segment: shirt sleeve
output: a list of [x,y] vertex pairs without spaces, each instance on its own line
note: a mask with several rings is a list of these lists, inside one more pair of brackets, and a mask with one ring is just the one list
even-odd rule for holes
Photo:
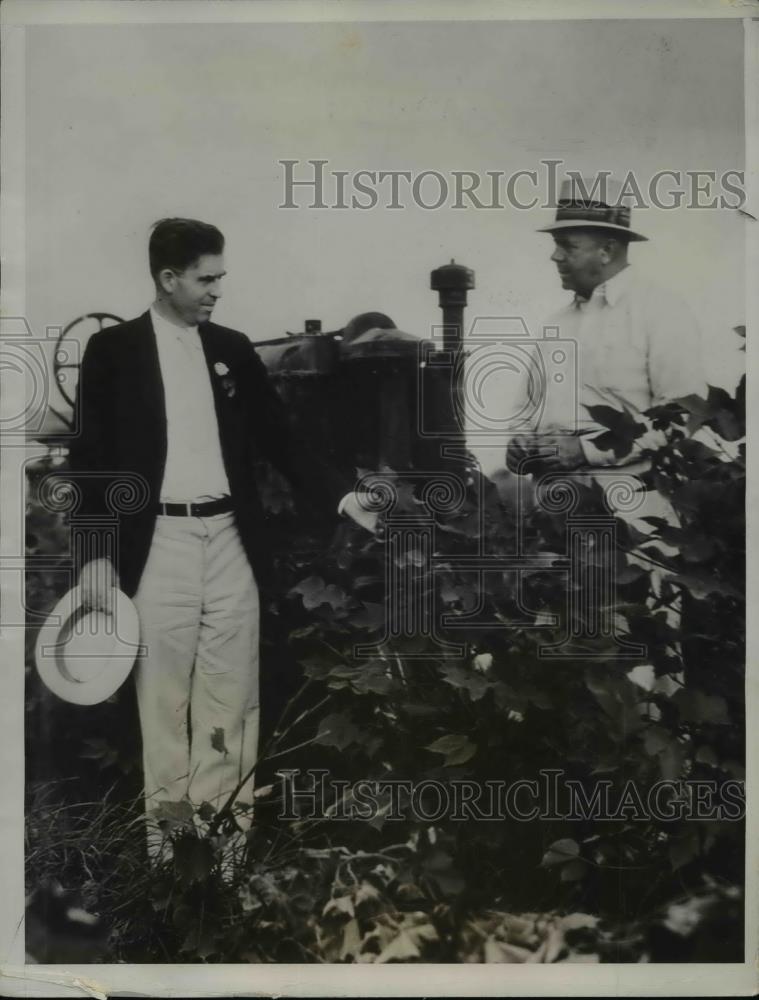
[[[658,406],[690,394],[705,396],[706,392],[700,329],[694,315],[685,302],[667,291],[650,286],[644,300],[639,303],[638,321],[644,324],[651,406]],[[634,443],[630,453],[622,458],[617,458],[612,450],[601,450],[594,443],[595,435],[585,436],[580,440],[587,464],[591,466],[624,466],[639,460],[643,451],[662,447],[667,439],[664,433],[653,428],[651,421],[641,414],[635,418],[646,425],[646,430]]]
[[651,298],[647,320],[648,331],[648,367],[652,404],[656,406],[690,394],[705,395],[706,389],[700,329],[694,315],[686,303],[670,293],[658,288]]
[[90,337],[81,362],[75,409],[78,433],[69,442],[68,468],[74,490],[80,499],[75,513],[88,516],[89,524],[81,530],[87,535],[87,545],[77,550],[76,557],[84,563],[92,559],[109,555],[109,537],[112,529],[106,524],[98,527],[98,519],[110,513],[106,499],[109,485],[117,474],[114,470],[113,447],[115,436],[113,403],[114,397],[111,357],[105,337],[114,335],[101,331]]

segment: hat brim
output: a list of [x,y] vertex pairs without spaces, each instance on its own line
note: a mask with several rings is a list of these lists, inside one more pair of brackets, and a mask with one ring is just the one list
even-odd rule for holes
[[81,605],[80,590],[76,587],[69,591],[57,604],[40,630],[35,647],[35,663],[39,676],[49,690],[67,702],[83,706],[98,704],[113,695],[125,681],[133,666],[139,650],[139,623],[136,607],[121,590],[114,590],[114,627],[110,634],[98,634],[99,644],[93,651],[93,658],[98,658],[101,668],[94,676],[81,680],[67,674],[62,659],[62,646],[61,637],[68,624]]
[[648,241],[648,237],[622,226],[611,223],[597,222],[589,220],[585,221],[577,219],[572,219],[555,222],[548,226],[538,229],[537,232],[551,233],[555,231],[570,229],[600,229],[613,231],[625,235],[629,241],[633,242],[642,241]]

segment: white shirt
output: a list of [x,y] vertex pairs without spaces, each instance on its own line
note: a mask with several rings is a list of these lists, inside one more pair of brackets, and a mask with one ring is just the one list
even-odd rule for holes
[[164,390],[167,427],[167,458],[159,501],[187,503],[217,498],[230,493],[222,456],[213,394],[203,348],[197,327],[180,327],[161,317],[152,306],[150,314],[156,338],[160,369]]
[[[635,410],[641,411],[690,393],[705,394],[700,335],[695,319],[683,301],[637,274],[632,267],[628,266],[604,283],[596,287],[588,301],[578,297],[547,320],[544,327],[558,327],[560,340],[576,343],[576,381],[572,370],[566,373],[576,388],[576,428],[582,432],[606,430],[590,418],[586,406],[605,405],[621,409],[623,399]],[[565,382],[561,391],[553,391],[550,378],[545,393],[545,403],[537,432],[551,428],[572,429],[573,413]],[[601,451],[592,443],[595,433],[581,438],[588,465],[620,465],[612,451]],[[635,460],[635,451],[620,464]]]

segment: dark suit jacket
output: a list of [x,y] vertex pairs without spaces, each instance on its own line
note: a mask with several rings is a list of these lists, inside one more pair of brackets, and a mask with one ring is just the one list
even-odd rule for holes
[[[142,493],[132,504],[122,493],[119,505],[118,566],[121,587],[130,597],[136,592],[151,544],[166,459],[167,435],[164,395],[155,337],[148,311],[139,318],[95,333],[88,343],[81,365],[78,393],[79,434],[70,444],[69,467],[83,494],[77,516],[107,515],[118,496],[117,483],[127,475]],[[335,516],[340,497],[352,488],[348,481],[314,456],[297,440],[282,402],[268,378],[265,367],[245,334],[208,322],[198,326],[213,390],[221,448],[239,533],[258,582],[267,582],[270,566],[265,518],[255,482],[256,460],[266,458],[288,478],[301,500]]]

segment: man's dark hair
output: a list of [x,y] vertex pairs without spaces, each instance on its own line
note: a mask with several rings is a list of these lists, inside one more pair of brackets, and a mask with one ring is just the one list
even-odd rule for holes
[[149,242],[149,258],[151,275],[156,279],[161,270],[168,268],[178,272],[182,272],[204,254],[219,255],[224,251],[224,235],[214,226],[197,220],[182,218],[166,218],[155,223]]

